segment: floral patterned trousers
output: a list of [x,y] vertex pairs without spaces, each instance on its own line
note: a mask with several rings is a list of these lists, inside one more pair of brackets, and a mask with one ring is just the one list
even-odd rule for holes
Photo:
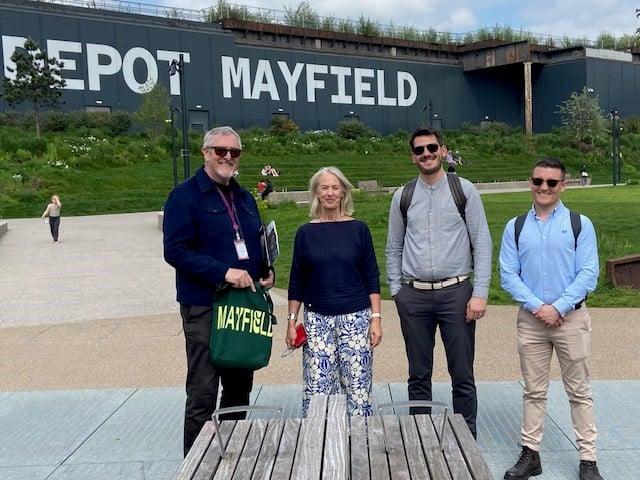
[[315,394],[346,394],[347,402],[347,411],[350,416],[368,416],[372,414],[371,399],[373,352],[370,346],[369,329],[371,312],[369,308],[357,312],[340,315],[323,315],[306,310],[304,322],[308,342],[303,346],[303,377],[304,381],[303,400],[303,415],[306,417],[311,396]]

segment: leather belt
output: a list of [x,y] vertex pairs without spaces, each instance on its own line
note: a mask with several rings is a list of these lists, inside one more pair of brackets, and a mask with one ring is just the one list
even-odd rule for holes
[[414,280],[407,280],[403,281],[403,283],[417,289],[424,290],[438,290],[458,284],[468,279],[470,275],[462,275],[434,282]]

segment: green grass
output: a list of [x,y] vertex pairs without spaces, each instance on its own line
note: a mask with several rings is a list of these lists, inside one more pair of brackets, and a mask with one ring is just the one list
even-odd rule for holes
[[[169,136],[164,136],[156,146],[139,134],[110,137],[94,132],[47,133],[37,140],[31,131],[0,126],[0,218],[39,217],[53,192],[61,196],[65,216],[104,214],[161,210],[174,182]],[[313,132],[296,135],[271,136],[260,130],[241,131],[243,145],[239,181],[250,190],[255,190],[262,166],[269,164],[281,170],[281,176],[272,179],[275,190],[307,190],[309,179],[321,166],[337,165],[355,186],[359,180],[377,180],[381,186],[399,186],[416,176],[416,167],[411,163],[405,131],[381,138],[375,136],[348,140],[329,132]],[[536,158],[552,154],[564,160],[570,173],[577,176],[581,164],[586,163],[595,183],[611,183],[611,174],[606,144],[587,149],[573,147],[562,135],[546,134],[529,137],[499,125],[493,130],[446,132],[445,137],[450,149],[458,151],[467,164],[456,168],[459,174],[473,182],[525,180]],[[640,291],[612,287],[605,277],[605,260],[640,252],[640,237],[636,226],[640,215],[640,134],[627,133],[622,140],[626,157],[622,178],[631,181],[630,185],[592,189],[569,189],[562,196],[567,206],[589,216],[596,226],[600,250],[601,274],[597,290],[590,298],[590,305],[640,307]],[[494,267],[489,301],[494,304],[510,304],[510,298],[499,286],[497,259],[502,230],[507,220],[529,208],[531,204],[530,193],[482,194],[494,244]],[[277,220],[282,252],[277,262],[277,286],[287,288],[293,238],[297,228],[309,219],[307,209],[288,202],[276,206],[265,203],[260,206],[265,221]],[[356,217],[366,221],[372,230],[383,282],[385,278],[385,248],[390,195],[355,195]],[[202,164],[200,135],[192,134],[190,138],[190,160],[192,172]],[[178,173],[182,179],[182,159],[178,158]],[[388,286],[384,285],[383,296],[389,298]]]
[[[566,206],[590,217],[596,229],[598,239],[600,263],[600,275],[597,289],[589,298],[589,305],[603,307],[640,307],[640,291],[626,288],[614,288],[605,275],[605,261],[609,259],[640,252],[640,239],[638,235],[637,220],[640,216],[640,186],[620,186],[588,189],[568,189],[562,196]],[[507,221],[530,208],[532,202],[530,192],[483,194],[481,198],[485,207],[493,243],[493,268],[489,302],[495,305],[513,304],[511,298],[500,286],[498,266],[498,256],[502,232]],[[291,202],[274,205],[262,204],[262,214],[265,221],[276,220],[279,233],[281,254],[276,262],[277,286],[287,288],[292,251],[293,238],[296,230],[301,224],[309,220],[307,208],[300,207]],[[391,298],[385,281],[385,252],[390,195],[377,195],[355,194],[355,216],[368,224],[371,229],[383,283],[383,298]]]

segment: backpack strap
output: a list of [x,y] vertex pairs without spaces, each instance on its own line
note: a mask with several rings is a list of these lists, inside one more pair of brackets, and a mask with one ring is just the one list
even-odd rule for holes
[[[577,245],[578,237],[581,231],[581,219],[580,214],[576,212],[570,211],[570,217],[571,225],[574,237],[574,249],[577,249]],[[519,246],[519,237],[525,222],[527,215],[527,213],[517,216],[514,225],[514,231],[516,250],[518,250]]]
[[459,213],[466,225],[466,216],[465,212],[466,204],[466,198],[463,192],[461,183],[459,178],[457,174],[451,172],[447,172],[448,182],[453,198]]
[[574,237],[574,249],[578,249],[577,248],[578,237],[581,231],[581,219],[580,214],[576,212],[570,211],[570,217],[571,225]]
[[520,215],[516,218],[514,225],[514,230],[515,240],[516,250],[520,249],[519,248],[519,238],[527,216],[527,213],[524,214]]
[[409,206],[411,203],[417,181],[417,178],[415,178],[405,184],[403,191],[401,195],[400,204],[400,208],[403,219],[404,224],[406,229],[407,219],[407,213]]
[[[447,172],[448,182],[453,198],[459,213],[466,225],[466,217],[465,213],[466,203],[466,198],[463,192],[461,183],[459,177],[454,173]],[[405,184],[400,201],[400,208],[405,226],[407,222],[407,212],[411,203],[417,181],[416,177]]]

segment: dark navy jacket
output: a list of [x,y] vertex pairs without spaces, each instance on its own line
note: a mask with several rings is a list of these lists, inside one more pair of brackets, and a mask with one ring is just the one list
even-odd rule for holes
[[201,167],[193,176],[175,188],[169,195],[164,208],[163,230],[164,234],[164,258],[176,271],[177,301],[182,304],[204,306],[211,306],[216,285],[224,283],[224,275],[230,267],[246,269],[254,280],[259,279],[263,256],[260,235],[261,222],[255,199],[248,191],[231,178],[230,183],[242,235],[246,243],[249,256],[249,260],[238,260],[234,243],[235,235],[230,216],[217,187]]

